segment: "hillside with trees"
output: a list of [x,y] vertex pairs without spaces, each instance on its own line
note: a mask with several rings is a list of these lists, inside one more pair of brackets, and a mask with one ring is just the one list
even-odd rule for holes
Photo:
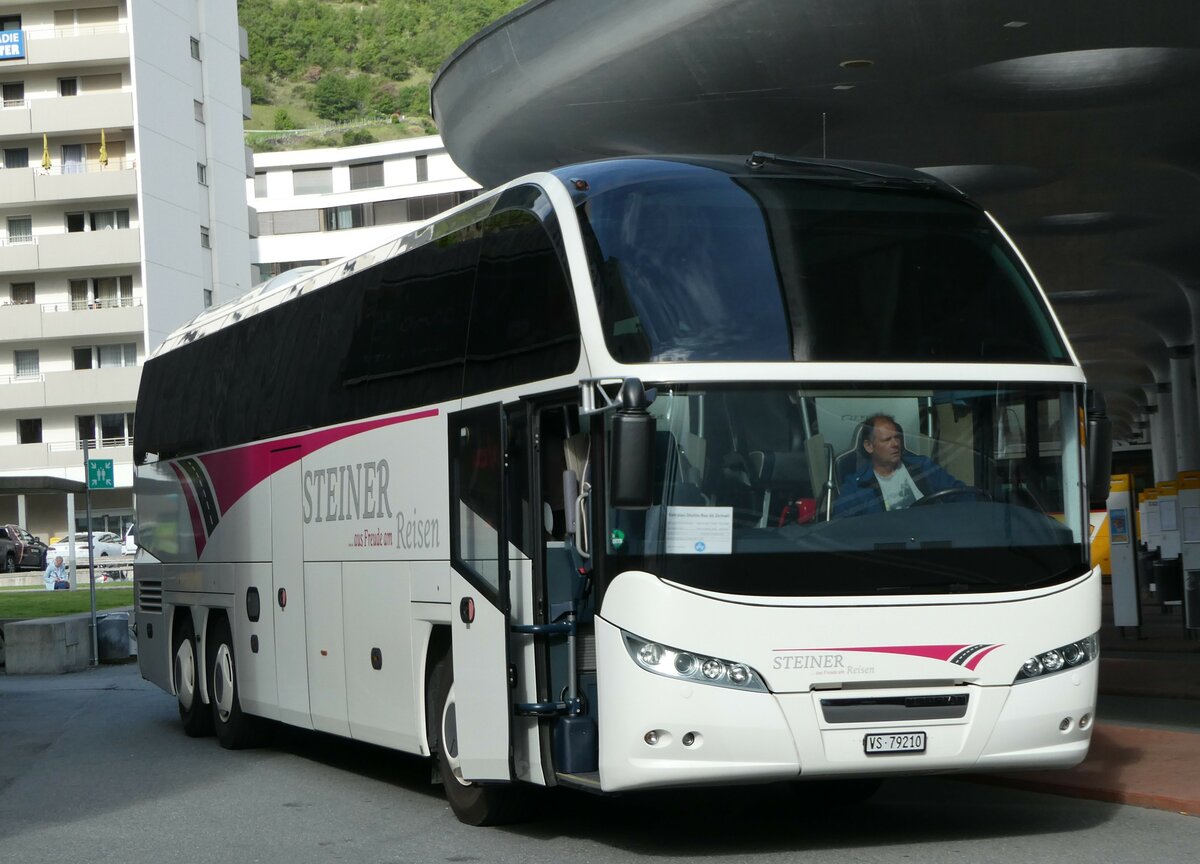
[[252,119],[246,123],[248,143],[257,150],[344,145],[436,132],[429,109],[429,86],[433,73],[459,45],[483,27],[522,4],[521,0],[245,0],[238,0],[240,24],[247,30],[250,56],[242,65],[243,82],[251,91]]

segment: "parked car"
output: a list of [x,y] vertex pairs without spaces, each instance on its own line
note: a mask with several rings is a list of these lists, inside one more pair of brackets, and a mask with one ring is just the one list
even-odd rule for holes
[[41,570],[45,568],[49,549],[45,543],[22,527],[10,524],[0,528],[0,553],[3,557],[2,561],[3,569],[7,572],[13,572],[19,569]]
[[[87,563],[91,557],[88,552],[87,545],[87,532],[76,532],[71,539],[65,539],[61,540],[51,548],[50,555],[55,556],[61,555],[65,561],[70,561],[70,550],[73,543],[75,549],[75,554],[77,562]],[[122,539],[112,532],[93,532],[93,546],[96,556],[101,558],[119,556],[123,554]]]

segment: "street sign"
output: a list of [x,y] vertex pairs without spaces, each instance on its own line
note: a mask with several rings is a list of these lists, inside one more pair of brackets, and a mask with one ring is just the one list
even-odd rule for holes
[[87,463],[88,472],[88,489],[114,489],[114,472],[112,459],[89,459]]

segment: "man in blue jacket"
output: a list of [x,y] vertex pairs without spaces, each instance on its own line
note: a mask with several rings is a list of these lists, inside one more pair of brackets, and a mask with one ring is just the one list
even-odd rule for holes
[[903,445],[903,432],[892,416],[878,413],[864,421],[861,446],[870,462],[865,467],[843,480],[838,497],[834,503],[834,516],[851,516],[885,512],[910,506],[920,499],[938,492],[966,486],[928,458],[907,452]]

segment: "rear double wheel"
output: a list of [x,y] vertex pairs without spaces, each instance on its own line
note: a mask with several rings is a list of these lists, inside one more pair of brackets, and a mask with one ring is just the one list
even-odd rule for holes
[[211,711],[210,716],[219,743],[226,749],[241,749],[254,746],[261,742],[262,730],[261,720],[243,712],[240,703],[234,645],[228,620],[222,615],[218,617],[210,624],[206,656],[209,694]]
[[479,826],[506,824],[523,821],[529,817],[530,791],[511,783],[481,784],[464,779],[460,757],[457,727],[457,711],[452,660],[448,651],[437,663],[431,672],[427,692],[427,728],[431,747],[435,752],[447,801],[458,819],[467,824]]
[[197,645],[193,626],[190,615],[185,615],[175,632],[173,656],[174,660],[173,673],[180,718],[185,734],[191,737],[200,737],[212,734],[213,730],[212,714],[200,695]]

